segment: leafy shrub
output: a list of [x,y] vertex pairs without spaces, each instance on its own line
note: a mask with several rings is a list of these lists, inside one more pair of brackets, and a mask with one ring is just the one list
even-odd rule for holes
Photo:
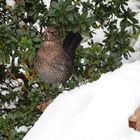
[[[134,50],[130,45],[130,41],[132,37],[137,31],[138,26],[137,21],[134,16],[136,14],[130,10],[127,5],[127,0],[114,0],[106,2],[105,0],[95,0],[90,3],[89,0],[86,2],[81,2],[78,0],[69,0],[65,1],[61,0],[52,0],[51,3],[50,9],[47,9],[42,0],[41,1],[35,0],[16,1],[14,9],[7,5],[5,0],[0,1],[0,17],[1,15],[0,24],[0,139],[5,140],[22,139],[26,132],[17,132],[17,129],[24,125],[28,127],[31,127],[41,114],[37,109],[38,104],[46,99],[52,100],[60,93],[64,90],[69,90],[81,84],[89,81],[90,82],[94,81],[100,78],[101,74],[110,71],[112,71],[121,66],[121,62],[122,56],[128,59],[130,52],[134,52]],[[89,40],[88,43],[89,47],[85,47],[81,46],[77,49],[75,63],[78,75],[73,77],[64,85],[54,86],[50,87],[45,83],[39,80],[34,74],[32,66],[32,62],[37,49],[41,46],[43,35],[43,30],[45,26],[54,24],[60,25],[61,37],[64,38],[68,32],[80,32],[83,36],[88,36]],[[102,43],[96,42],[91,39],[95,30],[101,28],[104,32],[105,36]],[[40,26],[39,30],[35,27],[36,23]],[[79,10],[79,6],[82,6],[82,14]]]

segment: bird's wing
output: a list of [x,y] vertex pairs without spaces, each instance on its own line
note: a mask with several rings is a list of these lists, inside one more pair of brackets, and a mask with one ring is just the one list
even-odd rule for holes
[[56,69],[60,71],[63,71],[64,66],[65,67],[71,70],[73,69],[73,66],[70,58],[65,52],[62,48],[58,48],[59,47],[55,48],[50,48],[50,50],[47,48],[48,49],[42,48],[41,47],[37,54],[34,60],[34,65],[37,69],[41,69],[41,71],[47,71],[45,70],[49,68],[47,67],[51,67]]

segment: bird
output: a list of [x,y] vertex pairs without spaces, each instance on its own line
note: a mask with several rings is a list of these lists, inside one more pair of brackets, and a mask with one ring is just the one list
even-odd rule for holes
[[78,46],[82,40],[82,37],[79,32],[75,33],[69,33],[64,40],[65,41],[61,41],[59,30],[59,27],[57,26],[48,26],[45,30],[45,37],[44,42],[43,42],[41,47],[38,50],[34,58],[33,64],[35,73],[37,74],[42,81],[44,81],[49,84],[60,83],[64,84],[71,76],[74,72],[75,71],[74,60],[75,51]]

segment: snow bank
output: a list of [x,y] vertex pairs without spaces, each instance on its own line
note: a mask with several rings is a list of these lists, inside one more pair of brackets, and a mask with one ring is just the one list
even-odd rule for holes
[[140,140],[140,133],[128,127],[128,118],[140,104],[140,60],[131,64],[125,64],[119,69],[111,73],[104,74],[98,81],[84,85],[68,92],[66,91],[58,96],[48,107],[39,119],[35,124],[33,128],[27,133],[23,140],[46,140],[44,139],[51,140],[95,140],[93,139],[102,140]]

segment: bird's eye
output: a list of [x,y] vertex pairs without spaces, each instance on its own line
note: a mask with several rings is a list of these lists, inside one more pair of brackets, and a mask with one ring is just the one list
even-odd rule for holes
[[52,33],[53,35],[57,35],[58,31],[53,31]]
[[53,33],[52,32],[48,30],[47,32],[49,33]]

